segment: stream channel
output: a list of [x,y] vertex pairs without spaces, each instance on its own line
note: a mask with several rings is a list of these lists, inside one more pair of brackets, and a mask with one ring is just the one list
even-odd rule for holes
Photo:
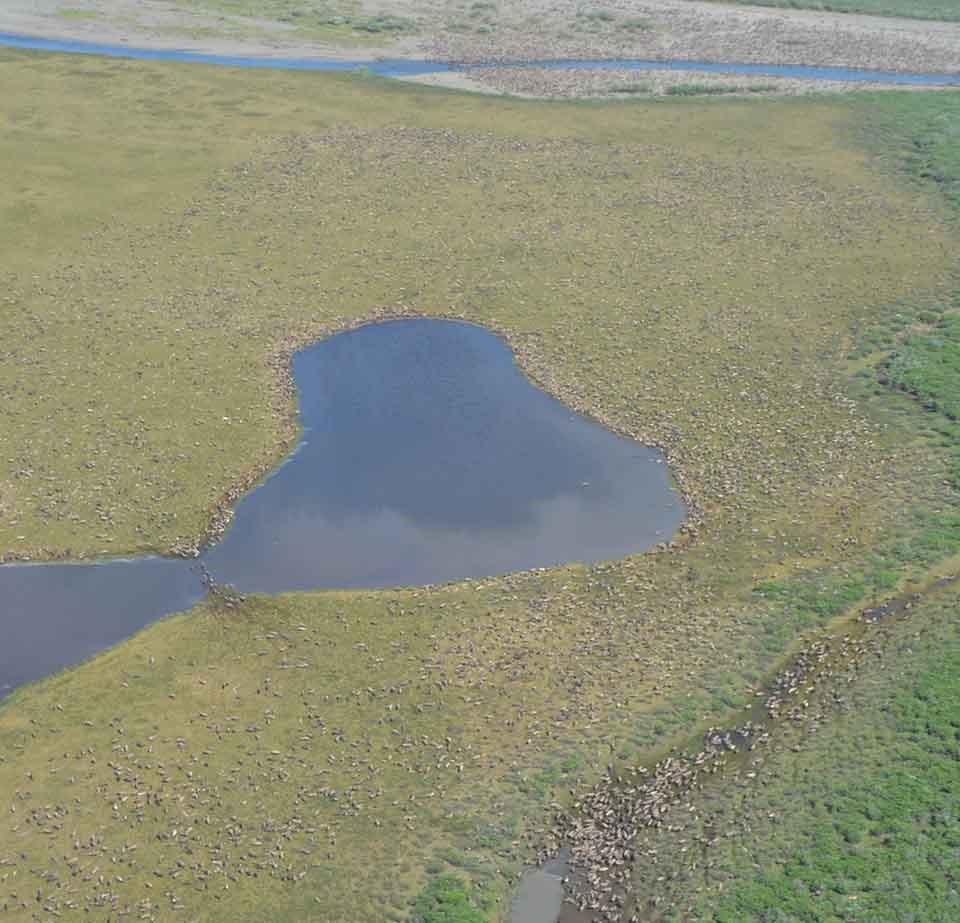
[[960,86],[960,74],[889,71],[843,67],[788,65],[761,63],[708,62],[687,60],[654,60],[629,58],[575,59],[563,58],[472,64],[450,63],[409,58],[401,59],[379,58],[363,61],[355,61],[318,57],[230,56],[170,49],[152,49],[123,45],[52,39],[0,32],[0,46],[52,52],[64,52],[146,60],[228,65],[237,67],[321,71],[365,71],[379,76],[398,78],[445,72],[467,72],[494,67],[523,67],[568,70],[660,70],[691,71],[852,82],[880,83],[913,86]]

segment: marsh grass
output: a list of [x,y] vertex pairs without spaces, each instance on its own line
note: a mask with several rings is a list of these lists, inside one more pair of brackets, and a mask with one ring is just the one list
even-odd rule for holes
[[[775,581],[867,572],[868,556],[908,520],[915,493],[941,465],[943,453],[913,426],[909,410],[882,421],[852,399],[846,385],[850,329],[872,329],[888,304],[942,291],[956,238],[930,196],[893,183],[850,138],[862,115],[848,103],[804,100],[565,105],[475,98],[359,78],[2,54],[0,209],[10,230],[4,268],[0,425],[15,449],[0,455],[4,502],[0,547],[13,554],[118,552],[196,542],[224,492],[257,478],[295,434],[282,359],[297,345],[368,318],[415,312],[461,316],[504,332],[533,380],[621,432],[665,446],[691,503],[697,541],[671,552],[432,588],[251,597],[225,612],[209,604],[159,623],[79,668],[17,692],[0,706],[0,791],[7,793],[0,835],[0,906],[12,920],[42,913],[139,913],[157,917],[377,920],[410,912],[410,901],[449,872],[461,878],[468,902],[503,901],[555,797],[743,700],[747,685],[774,665],[810,610],[752,592]],[[917,402],[885,388],[877,400]]]
[[648,18],[632,16],[624,17],[620,14],[603,8],[588,8],[584,7],[576,11],[575,17],[569,22],[569,26],[574,32],[583,31],[594,33],[611,33],[618,30],[628,33],[634,33],[651,31],[654,27],[652,22]]
[[[953,857],[956,852],[957,730],[958,600],[955,586],[943,596],[921,601],[873,640],[871,663],[830,678],[810,697],[807,721],[781,728],[772,753],[757,755],[747,776],[740,772],[713,785],[689,806],[697,821],[639,844],[672,857],[668,876],[658,862],[637,864],[636,888],[664,908],[657,920],[699,920],[950,919],[959,913]],[[754,592],[792,614],[770,622],[777,627],[796,622],[774,646],[865,599],[880,600],[895,586],[920,585],[934,574],[955,574],[960,548],[960,507],[957,476],[960,439],[953,402],[958,388],[955,298],[946,293],[940,301],[894,304],[851,352],[862,364],[853,393],[902,445],[921,443],[939,462],[925,465],[926,478],[913,478],[909,515],[869,553],[862,569],[763,582]],[[950,207],[958,169],[959,138],[949,141],[953,103],[901,99],[867,102],[866,126],[888,125],[891,112],[899,114],[897,130],[905,157],[889,141],[883,153],[922,181],[933,182]]]
[[953,423],[960,419],[960,318],[952,316],[945,319],[928,331],[910,334],[882,367],[883,380],[891,386],[899,388],[916,397],[926,409],[943,416]]
[[638,82],[634,83],[627,83],[610,86],[607,92],[619,95],[644,95],[651,94],[654,88],[652,84],[647,82]]
[[746,85],[715,83],[683,83],[666,87],[663,95],[684,97],[689,96],[708,96],[712,95],[747,94],[773,92],[779,88],[774,84],[762,84]]
[[785,727],[771,753],[758,754],[751,767],[755,782],[742,771],[694,800],[695,822],[659,837],[656,847],[671,854],[670,877],[663,877],[663,859],[638,868],[637,883],[666,907],[656,919],[722,921],[789,919],[809,923],[833,919],[952,919],[958,912],[954,856],[958,846],[955,819],[958,772],[956,754],[959,648],[955,611],[960,600],[955,592],[921,604],[905,619],[884,629],[883,653],[859,670],[841,671],[811,706],[814,715],[828,712],[808,726]]
[[900,175],[911,178],[917,187],[935,186],[947,214],[953,222],[960,218],[960,104],[957,93],[947,93],[942,100],[933,99],[934,94],[892,94],[888,100],[873,94],[866,106],[859,104],[865,116],[860,123],[860,136],[863,143]]
[[485,923],[489,918],[488,914],[492,908],[489,900],[483,892],[456,875],[445,874],[433,879],[430,883],[418,896],[414,905],[412,919],[413,923]]
[[62,8],[57,9],[56,14],[58,17],[75,20],[82,19],[91,19],[96,18],[101,15],[97,10],[85,8]]
[[605,9],[584,9],[577,12],[577,17],[589,22],[606,23],[612,22],[616,19],[615,14]]

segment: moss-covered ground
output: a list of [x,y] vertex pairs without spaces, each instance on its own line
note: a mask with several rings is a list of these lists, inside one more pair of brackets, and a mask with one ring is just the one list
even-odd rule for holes
[[[619,430],[665,447],[693,507],[694,541],[670,552],[435,588],[254,597],[238,610],[207,606],[163,621],[82,667],[20,691],[0,705],[0,906],[11,919],[104,917],[372,921],[462,909],[462,920],[495,917],[553,797],[736,706],[803,631],[816,629],[862,591],[877,592],[957,551],[948,451],[915,423],[913,398],[850,376],[852,350],[899,305],[939,306],[950,292],[958,234],[933,182],[897,178],[915,137],[877,129],[889,114],[880,100],[682,100],[635,104],[554,104],[477,98],[353,77],[142,64],[10,53],[0,56],[4,241],[0,429],[0,547],[13,558],[161,549],[198,542],[223,498],[273,463],[293,435],[291,398],[274,358],[297,343],[383,313],[459,315],[505,332],[533,380]],[[835,603],[798,609],[762,594],[783,581],[814,581]],[[944,92],[920,103],[932,117],[952,113],[956,97]]]

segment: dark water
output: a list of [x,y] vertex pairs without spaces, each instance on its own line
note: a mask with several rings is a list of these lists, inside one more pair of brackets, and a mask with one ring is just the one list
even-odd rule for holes
[[86,659],[125,638],[164,615],[188,608],[203,597],[203,587],[191,561],[147,557],[90,564],[55,564],[3,565],[0,573],[0,698],[17,686],[51,674]]
[[249,68],[328,71],[348,71],[367,70],[381,76],[400,77],[449,70],[447,66],[420,60],[398,59],[381,59],[366,61],[352,61],[321,57],[297,58],[221,55],[171,49],[151,49],[123,45],[52,39],[6,33],[0,33],[0,46],[55,52],[63,52],[146,60],[215,64]]
[[102,44],[0,33],[0,45],[36,50],[77,53],[128,58],[217,64],[242,67],[328,71],[350,71],[365,70],[384,77],[402,77],[496,66],[537,67],[567,70],[594,69],[613,69],[701,71],[762,76],[773,76],[857,82],[941,86],[960,85],[960,74],[885,71],[840,67],[816,67],[793,65],[698,62],[686,60],[661,61],[628,58],[618,59],[553,59],[520,61],[493,65],[455,65],[411,59],[374,59],[366,61],[347,61],[322,57],[294,58],[220,55],[186,51],[138,48],[125,45]]
[[[619,558],[670,538],[686,513],[659,452],[618,436],[575,413],[525,380],[504,341],[479,326],[450,321],[417,319],[370,325],[326,340],[294,356],[294,374],[299,391],[303,441],[287,461],[237,505],[234,522],[223,540],[203,553],[201,560],[218,581],[248,592],[415,585],[490,575],[566,562]],[[0,568],[0,693],[75,663],[120,640],[167,613],[187,608],[204,595],[195,562],[154,557],[83,564],[6,565]]]
[[528,870],[522,877],[512,900],[509,919],[510,923],[557,923],[563,909],[564,890],[563,879],[569,872],[567,850],[562,850],[559,856],[546,862],[538,868]]

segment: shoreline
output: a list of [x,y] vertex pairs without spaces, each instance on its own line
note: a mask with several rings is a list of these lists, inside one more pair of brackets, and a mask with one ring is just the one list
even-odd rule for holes
[[313,38],[289,23],[199,12],[160,3],[146,9],[130,0],[90,0],[80,16],[71,16],[58,0],[13,0],[0,11],[0,34],[57,42],[79,42],[123,46],[151,51],[263,59],[325,59],[348,64],[374,60],[421,61],[463,65],[505,65],[521,61],[619,59],[809,66],[960,75],[960,22],[953,22],[713,3],[697,0],[612,0],[607,21],[596,28],[580,29],[576,3],[568,0],[549,8],[544,0],[523,0],[515,11],[498,13],[486,30],[456,30],[432,8],[420,7],[420,0],[395,0],[398,13],[410,14],[418,30],[389,41],[376,41],[374,35],[345,34],[342,41]]
[[338,73],[356,73],[364,69],[378,77],[467,92],[531,99],[565,99],[681,96],[750,95],[784,96],[815,92],[844,92],[892,89],[939,90],[960,87],[960,73],[867,70],[845,67],[817,67],[760,62],[716,62],[684,59],[564,58],[496,62],[432,61],[420,58],[371,58],[351,60],[327,57],[246,57],[184,50],[54,39],[0,32],[0,47],[51,54],[72,54],[128,60],[160,61],[246,68]]
[[244,475],[227,486],[207,512],[205,525],[198,536],[190,538],[182,536],[166,547],[155,546],[139,549],[118,549],[116,555],[78,556],[68,550],[39,548],[25,554],[0,550],[0,566],[84,565],[153,558],[190,561],[199,559],[205,550],[221,541],[232,522],[237,504],[290,458],[301,441],[300,410],[292,364],[294,355],[339,334],[390,321],[419,319],[455,321],[480,327],[500,338],[511,352],[514,362],[529,384],[561,402],[565,407],[610,432],[662,453],[686,509],[686,518],[670,537],[637,553],[644,555],[674,551],[696,542],[705,519],[703,510],[674,450],[666,443],[615,425],[551,384],[551,369],[537,370],[535,361],[518,337],[502,327],[479,323],[461,313],[384,310],[375,310],[361,317],[290,332],[266,354],[264,362],[272,370],[274,385],[270,398],[273,413],[280,424],[278,441],[268,455],[252,460]]

